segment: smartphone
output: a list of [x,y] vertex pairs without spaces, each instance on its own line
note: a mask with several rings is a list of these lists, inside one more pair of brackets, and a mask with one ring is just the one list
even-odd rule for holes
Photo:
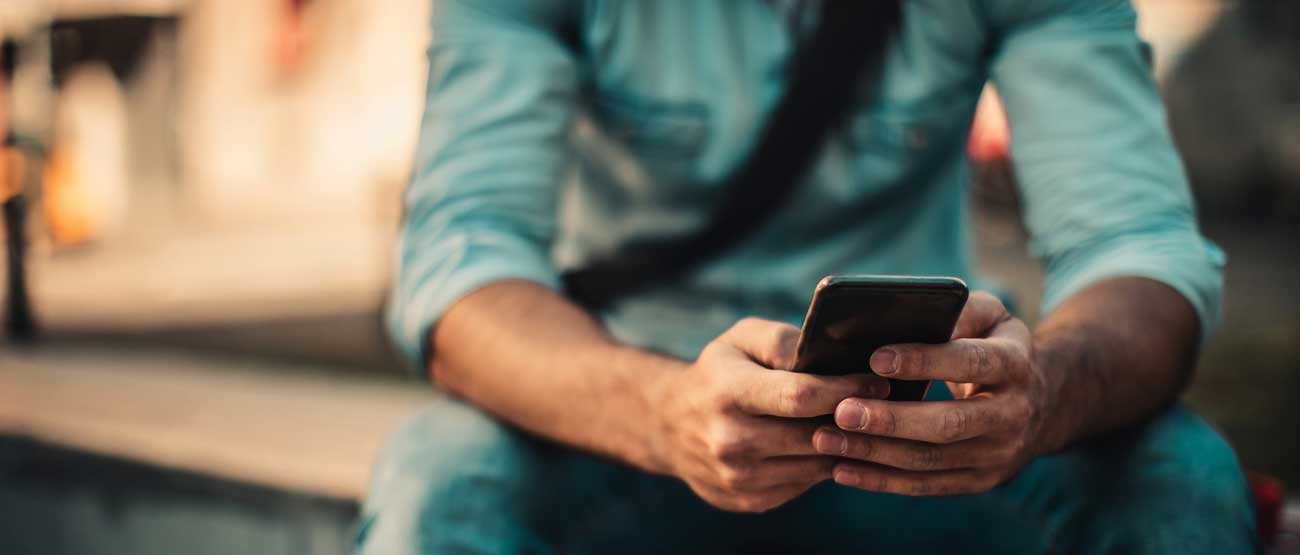
[[[869,358],[876,349],[885,345],[903,343],[943,343],[949,340],[968,297],[968,288],[962,280],[953,277],[858,275],[834,275],[823,278],[816,287],[801,331],[796,353],[795,371],[825,375],[839,375],[855,373],[871,373]],[[890,379],[891,392],[887,399],[897,401],[921,401],[927,392],[931,382]]]

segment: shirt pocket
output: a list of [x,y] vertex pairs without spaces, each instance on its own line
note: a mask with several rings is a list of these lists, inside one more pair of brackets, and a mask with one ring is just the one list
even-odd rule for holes
[[708,144],[710,127],[709,109],[699,102],[665,101],[626,95],[603,95],[593,103],[594,115],[608,138],[623,149],[643,170],[657,182],[672,183],[691,181],[697,172],[700,160]]
[[970,117],[961,110],[946,109],[918,112],[888,111],[873,111],[856,116],[851,121],[846,137],[858,184],[867,192],[902,186],[912,186],[931,179],[962,153],[964,124]]

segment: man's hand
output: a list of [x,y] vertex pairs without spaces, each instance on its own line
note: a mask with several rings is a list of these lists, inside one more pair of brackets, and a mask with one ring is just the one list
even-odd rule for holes
[[938,345],[918,344],[893,345],[880,348],[871,356],[870,366],[877,374],[891,378],[945,380],[956,400],[941,402],[893,402],[867,398],[847,398],[835,410],[837,428],[826,426],[816,431],[814,444],[818,452],[845,458],[832,469],[835,482],[872,491],[911,495],[946,495],[985,492],[1012,477],[1021,467],[1044,450],[1040,440],[1040,425],[1048,399],[1047,382],[1033,361],[1031,333],[1023,322],[1012,317],[999,300],[988,294],[976,292],[969,299],[950,342]]
[[818,426],[814,421],[796,420],[833,414],[842,401],[850,397],[868,402],[888,395],[888,382],[869,374],[829,377],[790,372],[799,331],[791,325],[752,318],[742,320],[709,344],[687,370],[666,375],[658,391],[654,423],[659,428],[657,449],[663,470],[682,479],[705,501],[723,510],[761,512],[780,506],[820,482],[831,478],[838,459],[817,454],[812,439]]

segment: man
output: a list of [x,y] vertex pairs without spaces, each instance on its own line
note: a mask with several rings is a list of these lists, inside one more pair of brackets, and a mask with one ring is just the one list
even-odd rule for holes
[[[832,136],[792,200],[748,239],[678,279],[589,311],[565,296],[557,273],[645,239],[702,227],[720,178],[744,158],[764,117],[785,88],[786,63],[823,4],[816,2],[554,2],[449,0],[436,2],[428,98],[416,175],[407,195],[401,269],[390,325],[402,348],[451,394],[403,425],[380,457],[357,539],[364,553],[722,551],[1027,551],[1239,553],[1253,550],[1253,518],[1232,450],[1202,421],[1174,404],[1218,315],[1223,255],[1199,235],[1180,162],[1170,142],[1131,5],[1119,0],[904,0],[902,23],[861,106]],[[981,87],[990,79],[998,85],[1010,116],[1027,226],[1046,268],[1045,317],[1032,332],[989,294],[973,295],[949,344],[882,347],[868,363],[881,376],[945,380],[954,400],[890,403],[885,382],[873,376],[820,377],[788,372],[799,321],[814,283],[825,273],[969,274],[962,145]],[[900,189],[904,198],[865,215],[862,203]],[[561,192],[570,160],[581,168],[575,188]]]

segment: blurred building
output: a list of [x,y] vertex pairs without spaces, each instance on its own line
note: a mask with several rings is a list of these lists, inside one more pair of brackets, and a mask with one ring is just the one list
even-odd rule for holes
[[[401,382],[377,320],[392,268],[391,254],[422,111],[429,0],[0,0],[0,35],[22,44],[8,105],[17,142],[4,158],[4,172],[18,171],[32,209],[27,220],[32,295],[47,341],[22,352],[0,341],[0,552],[15,545],[45,552],[185,552],[342,553],[379,438],[392,423],[431,394],[426,384]],[[1284,415],[1300,390],[1300,294],[1292,290],[1300,274],[1289,231],[1258,233],[1246,224],[1286,219],[1300,197],[1300,95],[1298,3],[1293,0],[1138,0],[1141,33],[1152,43],[1155,70],[1168,98],[1174,126],[1214,238],[1230,252],[1228,324],[1207,352],[1189,401],[1227,431],[1249,466],[1283,476],[1300,489],[1300,466]],[[976,234],[984,270],[1003,278],[1030,315],[1036,311],[1040,270],[1027,256],[1006,158],[1009,129],[993,97],[984,100],[971,146],[976,163],[990,163],[977,194]]]

